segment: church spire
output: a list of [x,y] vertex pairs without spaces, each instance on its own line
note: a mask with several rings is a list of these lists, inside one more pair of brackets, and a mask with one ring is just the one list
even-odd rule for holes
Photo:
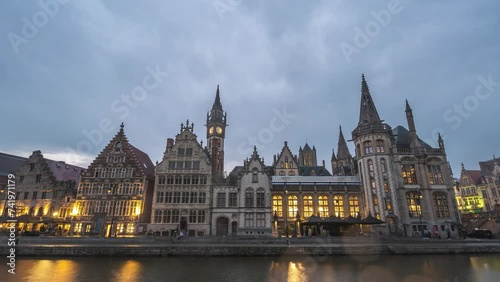
[[212,111],[217,110],[223,111],[222,110],[222,105],[220,100],[220,96],[219,85],[217,85],[216,95],[214,103],[212,109]]
[[342,127],[340,125],[339,127],[339,135],[337,153],[337,159],[339,160],[343,160],[350,159],[351,157],[348,147],[342,131]]
[[416,131],[413,114],[412,115],[412,110],[409,104],[408,100],[406,100],[406,111],[405,109],[408,126],[409,128],[408,127],[409,132],[414,132]]
[[333,161],[337,161],[337,160],[334,149],[332,147],[332,155],[331,159],[332,163]]
[[360,113],[359,120],[359,125],[376,124],[382,123],[381,121],[371,96],[369,90],[364,74],[362,74],[361,97]]

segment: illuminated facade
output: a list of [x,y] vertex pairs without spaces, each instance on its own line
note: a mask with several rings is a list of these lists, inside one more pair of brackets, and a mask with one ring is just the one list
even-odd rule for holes
[[466,170],[462,162],[461,173],[456,198],[458,206],[460,212],[464,214],[473,213],[479,213],[488,211],[492,211],[489,205],[485,205],[485,203],[487,184],[485,180],[481,175],[481,170]]
[[119,131],[109,143],[90,165],[86,171],[81,177],[75,204],[70,213],[68,209],[61,210],[60,215],[71,219],[70,234],[80,235],[91,235],[112,236],[140,234],[145,233],[147,225],[150,221],[154,173],[154,166],[147,154],[141,151],[129,143],[124,131],[123,122]]
[[41,151],[34,151],[25,163],[21,165],[16,175],[16,209],[20,229],[27,231],[32,231],[47,230],[54,228],[56,223],[62,223],[66,222],[66,218],[60,218],[59,211],[74,200],[79,181],[80,175],[84,170],[83,168],[67,164],[61,161],[55,161],[44,158]]

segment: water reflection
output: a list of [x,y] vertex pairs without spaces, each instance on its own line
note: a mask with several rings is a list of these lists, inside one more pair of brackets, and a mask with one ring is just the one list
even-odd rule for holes
[[280,258],[260,257],[205,258],[201,257],[189,258],[84,258],[58,259],[18,259],[16,275],[6,277],[6,266],[0,266],[0,281],[131,281],[242,281],[300,282],[317,281],[380,281],[389,282],[396,281],[411,282],[415,281],[422,282],[432,281],[447,282],[480,281],[496,281],[500,274],[500,257],[495,255],[474,256],[458,255],[423,255],[419,256],[391,256],[353,257],[348,256],[336,257],[284,257]]

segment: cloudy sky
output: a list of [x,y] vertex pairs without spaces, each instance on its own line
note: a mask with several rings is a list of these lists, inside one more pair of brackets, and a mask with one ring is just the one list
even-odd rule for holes
[[217,0],[181,1],[126,1],[43,0],[39,1],[5,1],[0,11],[0,88],[3,115],[0,151],[25,156],[38,149],[47,157],[63,160],[86,167],[117,132],[123,120],[130,143],[149,154],[153,161],[161,160],[166,140],[179,132],[180,124],[188,119],[195,124],[195,132],[201,140],[206,140],[205,117],[214,100],[216,85],[220,84],[223,107],[228,113],[226,144],[226,170],[230,170],[248,156],[254,143],[269,166],[286,139],[295,153],[307,142],[316,146],[319,160],[330,160],[332,147],[336,149],[340,124],[348,140],[358,121],[361,75],[365,74],[381,118],[392,126],[406,125],[404,106],[407,98],[413,108],[419,137],[431,145],[437,146],[436,135],[439,130],[444,137],[449,160],[457,177],[461,161],[470,169],[479,169],[476,162],[491,159],[495,153],[500,157],[500,134],[497,115],[500,102],[500,39],[498,35],[500,2],[494,1],[353,1]]

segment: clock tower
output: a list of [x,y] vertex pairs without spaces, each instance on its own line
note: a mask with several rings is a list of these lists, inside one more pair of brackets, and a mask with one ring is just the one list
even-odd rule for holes
[[222,175],[224,171],[224,144],[226,125],[227,127],[226,120],[227,113],[223,112],[221,101],[220,102],[219,84],[217,87],[215,100],[213,104],[212,109],[207,114],[207,123],[206,121],[207,133],[208,149],[211,157],[212,171],[212,175]]

